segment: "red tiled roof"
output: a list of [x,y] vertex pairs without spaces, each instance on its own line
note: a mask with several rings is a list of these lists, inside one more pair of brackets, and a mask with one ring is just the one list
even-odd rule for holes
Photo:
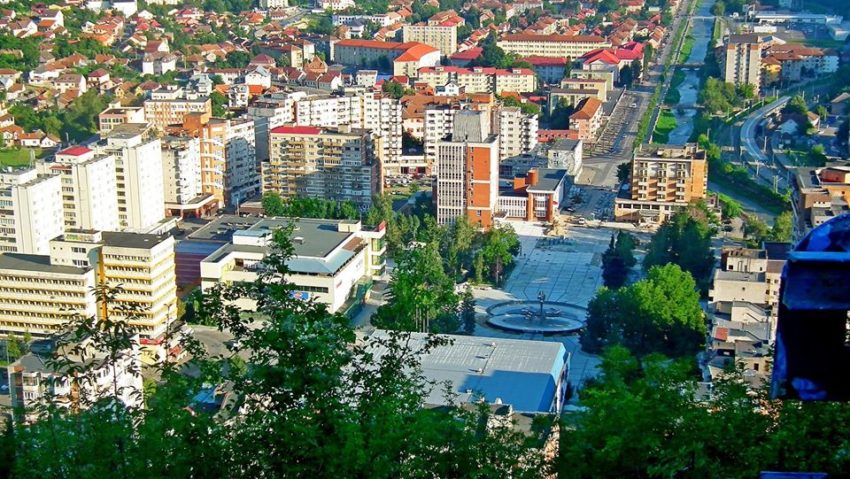
[[271,130],[271,133],[276,134],[289,134],[312,135],[321,134],[321,128],[309,126],[281,126],[275,128]]
[[715,339],[722,341],[726,341],[728,339],[728,335],[729,331],[728,328],[719,327],[715,329]]
[[455,60],[473,60],[479,57],[483,52],[483,47],[474,47],[467,50],[460,52],[454,54],[450,56],[450,59]]
[[592,63],[597,61],[601,61],[605,63],[612,64],[619,64],[620,59],[614,53],[609,50],[605,49],[597,49],[587,53],[580,58],[586,63]]
[[592,118],[602,106],[602,102],[596,98],[591,97],[584,100],[582,104],[581,108],[571,115],[570,114],[570,119],[584,120],[588,120]]
[[84,146],[76,146],[65,149],[57,154],[72,156],[81,156],[88,153],[92,151],[92,150]]
[[439,50],[431,46],[415,42],[402,43],[402,47],[408,46],[408,49],[393,61],[403,62],[416,61],[421,60],[424,56],[434,52],[439,52]]
[[402,48],[403,43],[397,42],[386,42],[373,40],[353,39],[339,40],[335,45],[337,47],[359,47],[366,48],[387,49],[389,50]]

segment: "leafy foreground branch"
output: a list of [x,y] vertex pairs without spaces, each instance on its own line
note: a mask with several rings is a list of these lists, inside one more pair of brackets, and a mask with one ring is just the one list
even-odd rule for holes
[[[431,337],[420,351],[412,350],[409,333],[391,332],[376,339],[358,340],[346,317],[328,313],[322,305],[292,298],[293,286],[285,280],[287,259],[292,253],[288,230],[275,232],[276,250],[264,262],[264,272],[257,282],[224,286],[205,296],[199,312],[235,338],[225,356],[207,356],[195,341],[185,341],[194,359],[180,368],[169,365],[157,372],[161,379],[145,401],[146,407],[127,407],[108,399],[100,399],[81,409],[47,405],[43,419],[29,424],[19,420],[0,441],[0,474],[4,477],[123,477],[344,478],[541,477],[548,472],[534,442],[503,422],[493,420],[488,407],[430,409],[422,406],[430,388],[445,386],[427,382],[419,372],[419,355],[445,342],[445,337]],[[192,398],[211,384],[227,389],[234,403],[228,414],[201,413]],[[247,297],[257,302],[257,313],[242,312],[230,300]],[[82,333],[103,327],[84,318],[74,324]],[[116,340],[97,345],[104,349],[126,350],[126,344]],[[124,322],[111,336],[133,335]],[[82,366],[75,373],[81,379],[95,369]]]

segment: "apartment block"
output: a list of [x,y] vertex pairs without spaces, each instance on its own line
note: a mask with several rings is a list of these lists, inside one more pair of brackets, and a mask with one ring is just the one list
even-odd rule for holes
[[182,88],[176,87],[166,87],[152,92],[150,98],[144,102],[145,120],[160,131],[164,131],[170,125],[182,124],[186,115],[192,113],[198,113],[211,115],[212,109],[209,97],[197,95]]
[[162,169],[161,144],[159,139],[154,136],[153,128],[146,123],[126,123],[115,126],[96,147],[99,153],[113,156],[115,163],[115,179],[118,207],[119,229],[143,232],[154,227],[165,218],[164,191]]
[[403,42],[419,42],[437,49],[440,51],[441,56],[446,57],[451,55],[457,51],[457,25],[437,25],[420,24],[416,25],[404,25],[402,29]]
[[452,66],[422,67],[418,73],[418,79],[434,88],[444,86],[451,82],[464,89],[465,93],[493,93],[500,94],[504,92],[528,93],[536,91],[537,79],[533,70],[520,68],[498,69],[491,67],[474,67],[468,68]]
[[400,167],[402,152],[402,107],[400,101],[365,89],[356,87],[344,89],[344,93],[327,96],[313,96],[295,101],[295,123],[299,125],[333,128],[347,126],[353,129],[366,129],[372,131],[381,138],[380,147],[376,151],[383,170],[395,171]]
[[201,217],[209,215],[218,209],[218,204],[212,194],[202,194],[201,173],[200,140],[197,136],[166,136],[161,138],[162,150],[162,169],[164,196],[166,213],[170,216],[187,217]]
[[53,162],[38,162],[37,167],[39,174],[59,174],[61,183],[63,216],[65,229],[83,229],[116,231],[120,229],[118,210],[118,188],[116,180],[116,158],[108,154],[99,154],[86,146],[74,146],[58,152]]
[[491,134],[489,115],[485,112],[462,110],[455,115],[451,137],[437,143],[437,183],[436,190],[437,220],[439,224],[451,224],[459,217],[466,216],[471,223],[485,229],[492,227],[497,206],[499,181],[498,173],[499,155],[499,137]]
[[144,344],[162,337],[168,325],[176,319],[176,282],[174,253],[175,241],[172,236],[115,232],[106,232],[79,230],[66,230],[64,235],[51,241],[51,251],[48,260],[50,266],[83,268],[93,270],[97,281],[114,288],[121,288],[108,308],[100,307],[98,313],[101,317],[108,313],[112,319],[126,319],[142,336]]
[[254,121],[255,141],[255,154],[258,162],[268,161],[269,155],[269,131],[276,127],[295,122],[295,101],[308,97],[307,93],[299,91],[293,92],[280,92],[268,94],[255,99],[248,107],[247,117]]
[[285,198],[297,197],[320,198],[342,201],[349,200],[367,208],[371,203],[372,196],[380,192],[381,185],[379,164],[375,152],[379,147],[380,140],[371,131],[360,129],[352,129],[346,126],[334,129],[308,126],[283,126],[271,130],[270,162],[263,164],[262,173],[263,192],[275,191]]
[[186,135],[199,137],[200,143],[201,177],[201,193],[213,197],[220,207],[225,207],[247,199],[259,192],[259,177],[255,149],[256,137],[252,120],[243,118],[229,119],[210,118],[207,114],[192,113],[185,116],[182,126],[169,128],[168,132],[173,135],[180,136]]
[[[258,219],[246,227],[237,229],[227,226],[245,219],[224,216],[192,234],[194,239],[227,236],[229,240],[200,262],[202,289],[207,291],[220,282],[230,283],[244,281],[255,281],[261,271],[261,262],[271,250],[273,232],[292,223],[295,229],[293,236],[293,256],[288,261],[289,273],[286,279],[294,285],[296,297],[306,300],[313,300],[327,306],[330,313],[345,312],[363,301],[366,289],[373,279],[383,274],[385,269],[385,230],[382,225],[374,229],[366,228],[357,220],[342,220],[275,218]],[[238,306],[253,310],[255,303],[246,297],[235,301]]]
[[739,86],[749,84],[754,86],[758,96],[761,83],[761,60],[762,38],[758,35],[750,34],[742,35],[729,35],[724,43],[721,61],[724,81]]
[[524,154],[533,150],[537,146],[538,119],[536,115],[528,115],[522,112],[519,107],[499,107],[494,115],[495,123],[492,131],[499,134],[499,160]]
[[577,58],[593,50],[610,47],[612,45],[605,38],[594,35],[564,35],[552,34],[546,35],[524,34],[511,34],[502,36],[496,44],[507,53],[513,53],[523,57],[532,56]]
[[64,227],[62,200],[62,189],[60,176],[56,174],[39,175],[35,168],[25,168],[8,171],[0,171],[0,252],[13,252],[29,254],[45,254],[49,252],[49,240],[63,233]]
[[583,143],[581,140],[563,139],[558,139],[549,146],[547,153],[549,168],[560,169],[566,170],[568,174],[575,177],[579,175],[582,169],[583,163]]
[[126,123],[143,123],[146,121],[145,116],[145,111],[143,107],[124,107],[119,104],[111,104],[109,107],[98,115],[99,134],[103,135],[110,132],[115,126]]
[[700,150],[696,144],[689,143],[685,145],[665,145],[647,144],[641,145],[635,153],[632,163],[630,190],[621,193],[615,200],[615,217],[617,221],[626,221],[642,223],[661,223],[670,216],[679,208],[686,206],[693,201],[705,198],[707,190],[707,165],[704,151]]
[[569,117],[569,124],[570,128],[578,132],[578,139],[590,142],[595,142],[598,129],[601,125],[603,113],[602,102],[596,98],[591,97],[585,99],[578,105],[578,109]]
[[437,172],[439,167],[437,145],[444,139],[452,134],[454,122],[457,114],[462,111],[482,111],[488,118],[487,126],[489,134],[499,135],[499,148],[497,152],[499,161],[515,156],[530,152],[537,144],[538,120],[536,116],[522,113],[519,108],[483,103],[471,104],[447,103],[429,106],[425,111],[424,135],[424,158],[426,163],[433,172]]

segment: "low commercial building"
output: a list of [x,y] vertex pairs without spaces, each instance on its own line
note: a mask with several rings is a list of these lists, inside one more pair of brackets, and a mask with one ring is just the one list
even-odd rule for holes
[[[482,400],[490,404],[510,405],[514,410],[524,412],[559,413],[564,405],[570,365],[569,355],[562,344],[557,342],[444,335],[450,342],[432,349],[420,357],[422,374],[426,380],[441,384],[448,382],[453,393],[451,404],[441,388],[434,388],[424,400],[427,405],[434,406],[472,404]],[[420,350],[429,339],[425,334],[413,333],[409,346],[412,351]],[[390,351],[372,341],[370,350],[377,361]],[[362,345],[365,339],[386,337],[387,331],[377,330],[361,338]]]
[[693,201],[706,198],[707,188],[707,164],[704,151],[700,150],[696,144],[676,145],[666,145],[646,144],[640,146],[634,155],[631,167],[631,183],[628,190],[621,190],[615,201],[615,217],[617,221],[627,221],[639,223],[662,223],[678,209],[686,206]]
[[[217,283],[251,282],[258,278],[262,261],[272,250],[272,238],[275,230],[292,225],[293,256],[286,261],[290,272],[285,279],[294,285],[297,297],[307,300],[311,299],[326,305],[331,313],[342,312],[361,302],[373,278],[383,275],[385,268],[385,230],[383,225],[369,229],[356,220],[339,220],[272,218],[256,219],[247,227],[243,224],[231,228],[228,216],[216,220],[192,235],[196,239],[230,236],[228,242],[200,262],[201,284],[203,291],[210,291]],[[257,306],[251,299],[244,298],[234,302],[241,307],[252,309]]]
[[502,215],[508,218],[521,219],[528,221],[543,221],[552,222],[564,201],[571,185],[566,170],[560,169],[532,169],[524,176],[517,176],[513,178],[513,184],[510,190],[499,191],[497,214]]
[[791,205],[795,220],[794,229],[794,239],[800,239],[812,229],[835,217],[850,212],[850,170],[850,166],[842,166],[837,165],[821,168],[804,167],[796,169]]

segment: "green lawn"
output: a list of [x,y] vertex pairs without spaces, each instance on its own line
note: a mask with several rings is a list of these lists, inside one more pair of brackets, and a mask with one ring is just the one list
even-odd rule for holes
[[[8,149],[0,149],[0,166],[7,166],[16,167],[29,165],[30,159],[30,148],[10,148]],[[35,149],[35,155],[38,159],[42,154],[41,149]]]
[[669,142],[669,133],[676,128],[677,124],[676,120],[673,114],[670,110],[663,110],[659,116],[653,135],[653,142],[663,144]]
[[680,63],[685,63],[687,62],[694,47],[695,39],[696,38],[689,34],[685,37],[680,54],[679,59]]
[[684,80],[685,80],[686,76],[685,72],[680,69],[676,69],[671,80],[671,83],[668,90],[664,100],[665,104],[671,105],[675,105],[679,103],[680,99],[680,95],[678,88]]

